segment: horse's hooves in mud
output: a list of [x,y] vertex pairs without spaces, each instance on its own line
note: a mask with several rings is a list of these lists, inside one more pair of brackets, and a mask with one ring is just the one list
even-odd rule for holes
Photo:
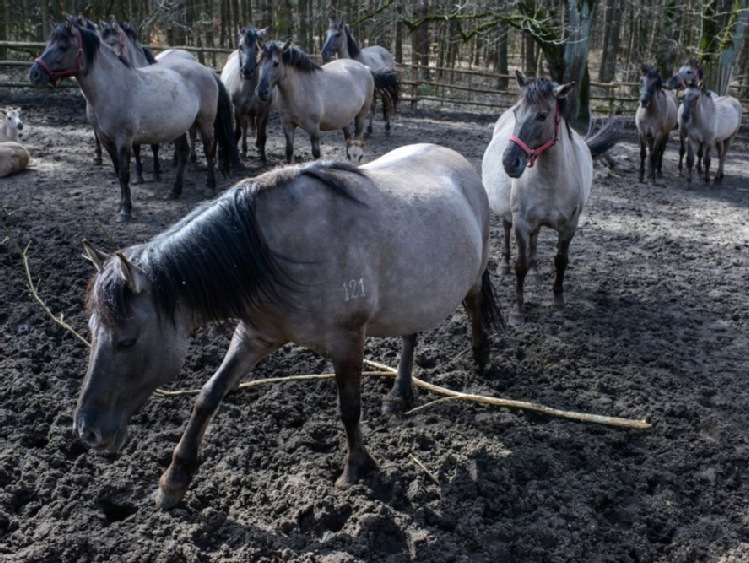
[[511,272],[511,268],[509,264],[503,264],[500,268],[500,274],[503,275],[509,275]]
[[103,163],[103,162],[102,158],[94,158],[94,164],[97,165],[102,165]]
[[509,316],[508,323],[511,326],[522,326],[525,322],[525,318],[523,314],[515,312],[511,312]]
[[366,451],[359,454],[360,459],[356,462],[352,461],[348,461],[344,462],[344,467],[342,475],[337,479],[335,485],[337,489],[344,490],[349,488],[349,487],[358,483],[360,475],[377,469],[377,463]]
[[164,200],[168,201],[172,201],[177,199],[181,196],[181,192],[178,192],[174,190],[171,190],[164,196]]
[[389,416],[401,414],[406,411],[406,410],[412,401],[404,398],[392,395],[388,395],[383,398],[383,401],[381,411],[384,416]]
[[117,222],[120,223],[129,223],[131,219],[131,214],[129,213],[120,212],[117,217]]
[[145,183],[143,177],[136,177],[132,182],[133,185],[142,185]]

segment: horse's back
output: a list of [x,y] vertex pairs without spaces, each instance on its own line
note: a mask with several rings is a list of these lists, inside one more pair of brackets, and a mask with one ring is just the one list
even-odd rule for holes
[[395,62],[394,58],[388,50],[378,45],[372,45],[361,50],[357,59],[361,63],[371,68],[373,72],[385,72],[395,70]]
[[316,92],[321,111],[319,125],[321,131],[337,130],[349,124],[352,119],[363,112],[368,112],[374,95],[374,80],[371,70],[364,65],[352,59],[337,59],[322,66],[322,72],[314,73],[320,81],[317,88],[306,93],[310,97]]
[[458,307],[470,289],[479,284],[488,259],[489,217],[488,203],[478,176],[470,163],[453,151],[433,145],[414,145],[400,148],[358,169],[347,169],[325,162],[314,165],[324,172],[327,166],[335,166],[329,173],[345,185],[352,198],[332,193],[330,187],[320,185],[319,175],[301,175],[280,189],[270,190],[256,212],[271,249],[287,258],[284,263],[299,290],[289,296],[301,305],[287,326],[285,337],[320,351],[319,337],[328,331],[356,329],[362,325],[369,336],[394,336],[419,332],[434,327]]
[[482,165],[482,182],[487,194],[491,209],[499,217],[511,221],[510,197],[512,184],[510,177],[505,173],[502,158],[515,125],[514,109],[510,108],[503,113],[493,127],[493,136],[483,156]]
[[741,104],[737,99],[731,96],[724,96],[715,99],[715,141],[719,142],[733,136],[738,130],[741,124],[742,116],[743,112]]

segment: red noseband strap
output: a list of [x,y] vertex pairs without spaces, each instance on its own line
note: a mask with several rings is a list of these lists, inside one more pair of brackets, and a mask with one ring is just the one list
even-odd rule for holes
[[532,168],[534,165],[537,158],[544,152],[556,144],[559,139],[559,129],[560,121],[559,104],[557,101],[555,112],[555,119],[554,136],[540,146],[534,149],[529,148],[525,142],[517,136],[513,135],[508,140],[518,145],[526,154],[529,158],[527,168]]
[[82,43],[82,39],[80,31],[76,30],[77,41],[78,49],[74,63],[72,67],[58,71],[52,70],[46,62],[39,57],[35,58],[34,61],[40,65],[50,76],[50,84],[56,88],[58,79],[62,79],[76,75],[82,68],[83,52]]

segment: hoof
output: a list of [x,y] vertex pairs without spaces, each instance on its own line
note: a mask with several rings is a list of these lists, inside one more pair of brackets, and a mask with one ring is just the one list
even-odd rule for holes
[[389,416],[401,414],[406,411],[408,406],[411,404],[411,400],[404,399],[398,396],[388,395],[384,397],[381,409],[381,413],[386,416]]
[[97,165],[102,165],[103,163],[103,162],[102,158],[94,158],[94,164]]
[[521,313],[514,312],[509,315],[508,324],[511,326],[522,326],[525,322],[525,316]]
[[164,200],[168,201],[172,201],[177,199],[180,197],[181,193],[174,190],[170,190],[164,197]]
[[155,182],[159,182],[161,181],[161,177],[160,173],[154,172],[153,175],[153,181]]
[[141,176],[142,177],[137,177],[133,180],[132,184],[135,185],[141,185],[145,183],[143,177]]
[[131,219],[131,215],[130,213],[120,212],[117,217],[117,222],[120,223],[129,223]]
[[500,273],[503,275],[509,275],[511,272],[511,268],[509,264],[503,264],[500,269]]
[[170,490],[164,490],[160,484],[155,497],[155,504],[158,509],[166,511],[172,509],[180,503],[184,497],[186,490],[180,490],[176,489]]
[[336,481],[336,488],[343,490],[348,489],[349,487],[358,483],[360,475],[377,469],[377,464],[367,451],[363,451],[358,454],[358,460],[345,461],[342,475]]
[[562,296],[555,296],[554,299],[554,305],[555,309],[560,310],[564,309],[565,308],[565,304],[564,297]]

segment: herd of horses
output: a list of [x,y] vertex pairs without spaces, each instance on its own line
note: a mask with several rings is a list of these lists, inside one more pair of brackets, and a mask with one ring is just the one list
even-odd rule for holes
[[[185,53],[168,54],[155,64],[138,65],[123,45],[129,34],[114,26],[108,39],[71,18],[55,26],[46,47],[29,72],[31,83],[40,86],[75,75],[89,103],[89,116],[119,175],[122,191],[120,213],[130,214],[129,171],[131,150],[141,143],[177,142],[178,172],[171,196],[179,195],[188,151],[187,132],[194,125],[200,130],[208,161],[208,188],[214,192],[213,161],[218,146],[223,168],[237,161],[238,139],[247,154],[247,128],[256,130],[256,147],[264,161],[269,111],[278,112],[286,139],[286,161],[293,162],[295,128],[308,131],[315,161],[278,168],[238,183],[150,241],[107,254],[84,240],[85,251],[97,272],[85,295],[93,346],[74,417],[74,430],[85,443],[98,450],[119,451],[127,439],[127,423],[158,387],[176,378],[185,362],[190,334],[207,322],[238,320],[226,357],[199,394],[187,426],[160,481],[157,504],[165,510],[181,502],[198,468],[200,446],[208,424],[223,399],[260,360],[290,341],[332,359],[348,449],[337,486],[348,487],[377,464],[365,448],[359,423],[365,337],[400,336],[402,349],[394,385],[383,403],[384,415],[402,412],[410,405],[413,361],[419,333],[436,326],[462,303],[470,318],[473,358],[480,370],[490,360],[488,331],[501,325],[501,315],[489,274],[491,212],[501,220],[504,231],[502,272],[510,273],[510,234],[516,237],[515,300],[508,319],[513,326],[524,322],[524,279],[537,265],[537,238],[544,225],[558,231],[553,290],[555,307],[564,307],[564,277],[571,242],[592,187],[594,158],[622,139],[622,120],[613,118],[592,138],[583,138],[570,127],[568,96],[575,85],[515,74],[521,94],[517,103],[500,115],[484,155],[481,178],[467,159],[453,150],[427,143],[404,146],[364,165],[320,159],[320,131],[343,130],[349,157],[358,163],[363,153],[364,130],[378,98],[383,101],[387,128],[399,85],[393,61],[382,47],[359,49],[345,24],[331,21],[321,58],[339,57],[321,66],[295,45],[266,39],[267,30],[241,28],[238,44],[219,77]],[[687,80],[689,69],[678,75],[686,90],[683,108],[679,110],[654,69],[644,69],[636,123],[641,134],[642,180],[646,148],[650,148],[649,178],[660,172],[666,140],[676,125],[687,145],[690,176],[694,150],[702,153],[707,174],[711,149],[717,146],[721,161],[736,131],[705,121],[731,113],[732,103],[712,98],[698,79]]]

